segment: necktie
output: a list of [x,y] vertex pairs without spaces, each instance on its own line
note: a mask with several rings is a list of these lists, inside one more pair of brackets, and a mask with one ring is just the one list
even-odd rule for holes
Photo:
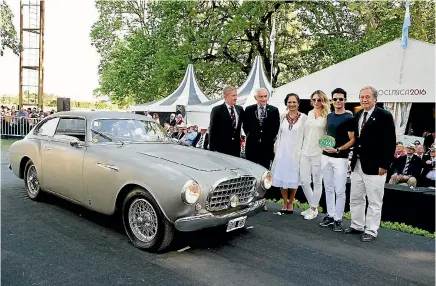
[[260,126],[262,126],[265,116],[265,110],[264,106],[261,106],[260,109],[260,115],[259,120]]
[[365,110],[364,115],[361,127],[361,131],[362,131],[365,125],[367,120],[367,116],[368,112],[367,113]]
[[200,138],[199,143],[198,141],[197,147],[201,148],[203,144],[204,139],[204,135],[201,135]]
[[233,105],[230,107],[231,111],[232,127],[235,128],[236,128],[236,118],[234,110],[234,106]]
[[408,157],[407,156],[405,167],[403,173],[405,176],[407,173],[408,169],[411,159]]

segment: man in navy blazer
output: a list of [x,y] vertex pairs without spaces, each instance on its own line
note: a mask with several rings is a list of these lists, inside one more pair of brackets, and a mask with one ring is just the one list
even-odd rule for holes
[[242,107],[236,104],[237,100],[237,91],[236,87],[226,86],[223,91],[225,101],[222,105],[215,106],[212,110],[210,118],[209,137],[209,150],[218,152],[238,157],[240,157],[241,147],[240,139],[241,137],[241,128],[244,117],[244,111]]
[[[393,160],[396,147],[396,137],[394,121],[390,112],[376,106],[377,98],[377,90],[373,87],[368,86],[361,89],[360,94],[360,102],[363,109],[356,113],[354,120],[354,127],[355,141],[352,160],[351,161],[351,180],[350,201],[351,223],[350,227],[344,230],[344,233],[362,233],[361,240],[365,242],[374,240],[377,236],[381,218],[381,212],[384,193],[384,186],[386,179],[386,174]],[[365,218],[366,196],[368,199],[368,208]]]
[[415,152],[415,144],[409,144],[406,148],[406,156],[402,156],[394,160],[394,162],[392,165],[392,175],[389,182],[391,184],[398,184],[405,183],[409,186],[417,187],[418,181],[421,175],[422,167],[422,162],[421,158],[414,154]]

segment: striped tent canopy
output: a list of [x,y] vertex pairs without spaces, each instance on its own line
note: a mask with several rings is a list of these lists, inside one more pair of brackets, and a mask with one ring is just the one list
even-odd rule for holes
[[196,105],[209,101],[209,100],[204,94],[199,87],[196,79],[193,65],[189,64],[184,77],[183,80],[175,91],[170,95],[162,99],[157,100],[143,104],[135,105],[130,107],[130,111],[138,111],[161,112],[176,112],[176,107],[179,105],[183,106]]
[[[244,108],[247,106],[255,103],[254,94],[256,90],[261,87],[265,88],[267,91],[270,97],[272,92],[272,87],[268,79],[265,74],[262,60],[260,56],[256,56],[251,70],[247,78],[243,84],[237,89],[238,97],[237,104],[243,106]],[[186,111],[199,112],[210,112],[213,107],[224,103],[224,98],[218,98],[196,105],[189,106]]]

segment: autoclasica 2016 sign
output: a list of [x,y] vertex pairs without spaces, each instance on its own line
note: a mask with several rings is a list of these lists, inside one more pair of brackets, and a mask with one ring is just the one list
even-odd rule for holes
[[388,95],[392,96],[405,95],[426,95],[427,93],[425,89],[386,89],[382,90],[378,90],[378,94],[381,95]]

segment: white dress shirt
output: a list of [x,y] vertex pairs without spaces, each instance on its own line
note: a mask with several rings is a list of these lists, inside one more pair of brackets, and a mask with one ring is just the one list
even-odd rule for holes
[[[195,147],[198,148],[204,148],[205,140],[206,132],[205,134],[201,134],[199,139]],[[202,143],[200,146],[200,142]]]
[[322,154],[322,150],[319,146],[318,140],[323,136],[326,135],[327,131],[326,124],[327,126],[327,118],[320,116],[315,119],[315,114],[314,110],[310,110],[307,116],[307,119],[304,126],[304,139],[302,151],[302,155],[309,156],[316,156]]
[[[261,117],[261,112],[262,114],[261,107],[260,105],[257,105],[257,113],[258,117],[256,118],[260,119]],[[265,117],[266,119],[266,111],[267,113],[266,109],[266,105],[264,106],[262,107],[264,107]]]
[[362,114],[359,119],[359,135],[361,134],[361,130],[364,116],[364,112],[367,112],[368,113],[366,119],[366,123],[367,123],[369,119],[375,108],[375,104],[372,108],[368,111],[363,110]]
[[[238,126],[238,119],[239,119],[237,111],[235,106],[233,104],[234,110],[236,121],[236,126]],[[229,104],[225,103],[228,111],[231,117],[231,106]]]

